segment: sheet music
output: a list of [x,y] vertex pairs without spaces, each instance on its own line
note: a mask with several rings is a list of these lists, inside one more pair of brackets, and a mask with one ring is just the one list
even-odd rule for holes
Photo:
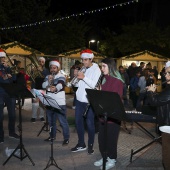
[[42,103],[47,106],[50,106],[57,109],[61,110],[61,109],[56,100],[52,98],[49,94],[45,94],[43,90],[32,89],[32,93],[36,95],[34,96],[37,96]]

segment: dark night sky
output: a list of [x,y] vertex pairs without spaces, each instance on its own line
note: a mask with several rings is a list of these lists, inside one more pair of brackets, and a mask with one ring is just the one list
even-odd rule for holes
[[[168,15],[170,7],[170,1],[168,0],[138,0],[138,3],[135,2],[125,6],[120,7],[115,7],[114,9],[110,9],[106,11],[98,12],[92,14],[88,14],[84,15],[82,19],[89,19],[91,20],[90,27],[91,25],[92,29],[90,32],[89,36],[98,36],[96,35],[101,33],[101,29],[108,27],[113,31],[117,33],[119,33],[122,25],[127,25],[142,21],[152,21],[162,28],[167,27],[165,26],[170,25],[170,15]],[[85,11],[88,11],[103,8],[108,6],[112,6],[121,3],[131,1],[129,0],[71,0],[73,1],[68,0],[64,0],[60,1],[56,0],[52,0],[51,11],[53,14],[59,12],[61,16],[67,16],[73,14],[81,13]]]
[[[92,19],[96,18],[96,22],[102,22],[106,23],[110,25],[109,21],[110,22],[114,25],[115,21],[118,22],[117,24],[132,23],[140,20],[145,21],[152,19],[153,20],[157,20],[157,22],[161,22],[165,24],[170,21],[166,20],[170,18],[168,14],[169,13],[170,5],[170,1],[168,0],[138,0],[138,3],[135,2],[135,3],[128,5],[120,7],[116,7],[103,12],[98,12],[93,14],[85,15],[84,17],[90,16],[88,17]],[[131,0],[71,0],[73,1],[68,0],[64,0],[60,1],[56,0],[52,0],[52,5],[51,9],[53,13],[58,12],[63,16],[82,12],[101,8],[130,1]]]

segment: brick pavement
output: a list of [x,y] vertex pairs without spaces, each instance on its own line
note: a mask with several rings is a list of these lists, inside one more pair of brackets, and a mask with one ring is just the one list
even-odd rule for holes
[[[23,141],[25,148],[33,161],[35,162],[35,166],[32,165],[27,156],[23,161],[14,157],[9,160],[5,166],[1,166],[7,158],[5,152],[6,147],[14,149],[19,143],[19,141],[12,139],[8,139],[7,120],[7,114],[5,114],[4,121],[5,136],[5,140],[4,144],[0,144],[0,169],[7,170],[17,169],[18,170],[35,170],[41,170],[45,168],[49,159],[50,153],[50,142],[44,142],[44,139],[48,137],[48,132],[44,131],[37,137],[38,133],[44,124],[38,120],[35,124],[30,123],[31,113],[31,100],[27,99],[22,111],[23,125]],[[133,162],[131,163],[129,162],[130,158],[131,149],[135,150],[143,146],[152,140],[135,125],[130,135],[122,127],[120,134],[118,144],[118,156],[116,166],[112,169],[119,170],[157,170],[163,170],[162,163],[161,148],[162,150],[161,144],[155,143],[146,149],[137,154],[133,156]],[[67,113],[70,124],[70,128],[71,136],[69,145],[65,147],[61,146],[63,139],[61,133],[57,132],[57,139],[54,143],[54,158],[60,168],[64,170],[95,170],[100,169],[93,166],[93,162],[100,159],[100,154],[98,149],[97,138],[97,133],[96,135],[94,147],[95,151],[94,155],[88,155],[86,151],[81,152],[77,153],[73,153],[69,150],[77,144],[77,135],[75,131],[75,127],[73,126],[74,118],[74,110],[71,109],[73,97],[73,95],[67,95]],[[147,123],[143,123],[144,126],[149,129],[149,131],[154,133],[155,128],[153,124]],[[59,168],[52,166],[49,169],[51,170]],[[130,124],[128,122],[126,127],[130,128]],[[87,144],[87,132],[85,135],[86,142]],[[61,130],[61,126],[57,128]],[[17,120],[18,122],[18,115]]]

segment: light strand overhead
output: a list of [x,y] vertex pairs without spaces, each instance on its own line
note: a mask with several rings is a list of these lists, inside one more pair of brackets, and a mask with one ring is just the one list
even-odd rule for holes
[[66,19],[68,19],[72,17],[76,17],[81,16],[88,14],[92,14],[98,12],[104,11],[115,8],[116,7],[120,7],[131,4],[132,3],[138,2],[138,0],[134,0],[126,2],[125,2],[113,5],[114,6],[110,6],[102,8],[89,11],[85,11],[81,13],[75,14],[69,15],[71,16],[62,17],[54,19],[42,21],[32,23],[23,25],[15,26],[8,27],[4,27],[0,28],[0,30],[3,30],[1,31],[6,30],[15,29],[28,27],[37,26],[42,24],[46,24],[54,22],[59,21]]

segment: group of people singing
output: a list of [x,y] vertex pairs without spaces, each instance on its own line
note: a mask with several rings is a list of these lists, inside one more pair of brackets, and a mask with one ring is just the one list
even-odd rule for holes
[[[77,87],[75,101],[75,120],[78,138],[77,143],[75,147],[71,148],[71,152],[87,151],[90,155],[94,153],[94,148],[93,148],[95,137],[95,128],[94,123],[95,113],[92,107],[89,103],[88,97],[85,89],[96,89],[109,92],[116,92],[120,97],[123,103],[123,98],[124,80],[121,75],[113,58],[106,58],[101,61],[102,63],[101,68],[95,63],[93,61],[94,56],[91,50],[87,49],[81,52],[80,55],[82,62],[83,67],[85,67],[85,72],[78,71],[76,75],[78,80],[76,86]],[[66,79],[64,75],[60,71],[61,67],[59,61],[55,60],[49,61],[49,72],[44,74],[45,78],[41,88],[45,89],[47,94],[48,94],[57,102],[60,109],[56,109],[46,105],[46,112],[48,119],[49,124],[53,129],[46,141],[55,140],[56,136],[56,131],[57,127],[56,123],[57,119],[58,119],[63,131],[63,145],[68,145],[70,136],[66,113],[66,106],[65,91]],[[100,167],[102,170],[103,160],[105,153],[105,141],[107,141],[106,170],[107,170],[115,166],[116,161],[117,157],[117,150],[118,138],[120,130],[121,121],[113,118],[108,117],[107,122],[107,139],[104,138],[105,134],[104,127],[104,116],[100,115],[99,120],[99,129],[98,138],[99,150],[101,154],[101,159],[94,162],[94,165]],[[168,89],[164,92],[158,95],[155,94],[156,87],[155,85],[151,85],[147,88],[148,92],[148,96],[150,100],[150,104],[155,105],[159,107],[158,114],[160,122],[160,125],[170,125],[170,114],[169,110],[170,104],[170,99],[165,93],[169,93]],[[3,121],[3,113],[4,103],[6,103],[8,109],[9,119],[9,137],[19,138],[18,137],[15,132],[15,103],[12,101],[16,99],[10,98],[0,86],[0,143],[4,142]],[[10,73],[7,73],[7,69],[3,63],[3,59],[4,59],[6,55],[4,51],[0,51],[0,82],[7,83],[11,83],[12,80],[15,79]],[[87,125],[88,138],[87,143],[84,136],[85,131],[84,126],[84,119],[83,115],[88,106],[85,120]],[[170,84],[170,64],[166,64],[166,74],[167,84]],[[97,87],[99,80],[102,76],[101,84]],[[40,60],[45,61],[44,57],[39,59]],[[35,113],[32,118],[36,119]],[[166,100],[161,100],[165,97],[166,95]],[[114,100],[113,103],[114,106]]]

